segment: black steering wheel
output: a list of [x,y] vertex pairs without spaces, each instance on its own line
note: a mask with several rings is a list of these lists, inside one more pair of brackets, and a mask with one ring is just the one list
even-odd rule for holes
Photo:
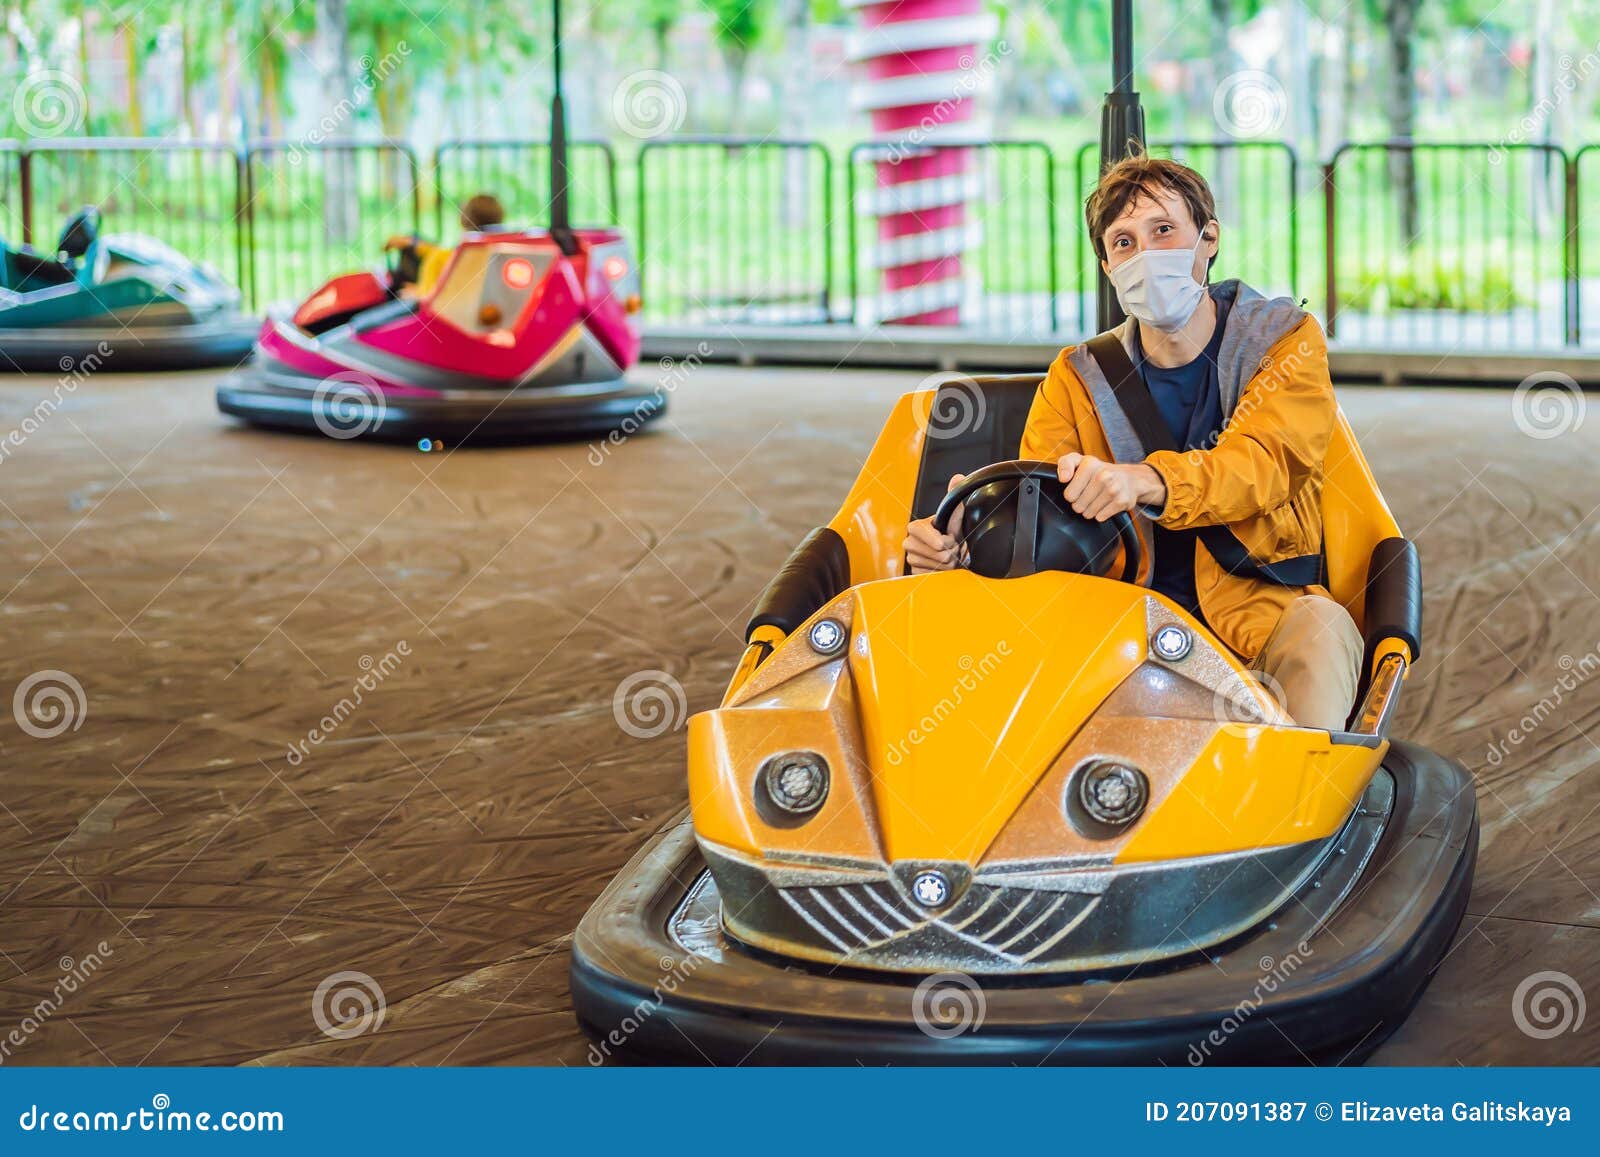
[[963,527],[957,530],[969,550],[970,570],[990,578],[1022,577],[1045,569],[1104,576],[1111,566],[1120,544],[1124,559],[1120,581],[1136,582],[1143,555],[1141,542],[1131,516],[1124,511],[1101,523],[1077,514],[1065,500],[1054,463],[1022,460],[991,464],[971,473],[942,499],[933,517],[933,529],[945,535],[957,506],[965,505]]
[[397,295],[403,286],[416,284],[420,278],[422,261],[414,238],[411,243],[402,248],[389,251],[388,266],[389,290],[391,296]]

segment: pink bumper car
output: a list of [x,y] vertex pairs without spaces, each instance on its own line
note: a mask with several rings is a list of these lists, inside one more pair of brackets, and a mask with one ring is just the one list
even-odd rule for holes
[[405,255],[387,278],[369,271],[338,276],[307,298],[291,316],[268,318],[256,343],[256,360],[217,387],[220,411],[259,426],[428,445],[584,438],[636,430],[665,413],[665,392],[627,384],[622,375],[639,357],[640,339],[629,316],[639,307],[639,278],[627,243],[615,228],[485,232],[464,238],[430,292],[414,297],[400,290],[415,277],[415,256]]

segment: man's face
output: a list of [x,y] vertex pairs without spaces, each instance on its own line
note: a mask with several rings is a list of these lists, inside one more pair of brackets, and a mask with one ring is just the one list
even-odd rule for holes
[[1107,273],[1147,249],[1197,249],[1193,273],[1197,282],[1205,283],[1208,263],[1217,251],[1218,226],[1216,220],[1208,221],[1203,231],[1182,199],[1175,191],[1158,189],[1152,194],[1135,197],[1106,231],[1102,239],[1108,257],[1102,264]]

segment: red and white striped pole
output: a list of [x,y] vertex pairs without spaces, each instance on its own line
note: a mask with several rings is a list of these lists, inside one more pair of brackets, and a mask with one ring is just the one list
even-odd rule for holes
[[979,51],[996,33],[996,21],[979,0],[844,0],[845,6],[858,11],[859,28],[850,41],[848,57],[861,66],[861,77],[854,87],[854,106],[869,112],[874,138],[883,147],[881,159],[875,160],[876,186],[861,197],[864,210],[877,221],[877,243],[867,254],[867,264],[881,273],[881,290],[865,320],[898,324],[958,325],[968,286],[961,255],[981,242],[981,233],[967,206],[982,196],[982,177],[971,148],[934,147],[950,141],[971,141],[985,134],[974,100],[987,72],[976,68]]

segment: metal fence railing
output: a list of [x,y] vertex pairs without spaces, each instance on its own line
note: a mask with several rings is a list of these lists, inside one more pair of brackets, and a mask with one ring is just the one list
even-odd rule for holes
[[[1041,142],[944,142],[934,145],[859,144],[839,154],[818,142],[670,137],[645,143],[622,163],[602,141],[575,142],[571,165],[573,222],[621,225],[638,249],[648,321],[687,324],[880,323],[913,315],[997,338],[1086,333],[1093,325],[1097,260],[1082,222],[1082,206],[1097,180],[1093,145],[1060,152]],[[1215,276],[1241,276],[1265,292],[1307,297],[1346,346],[1523,349],[1600,342],[1600,212],[1583,199],[1596,186],[1600,144],[1567,153],[1555,146],[1394,141],[1342,144],[1316,172],[1282,141],[1152,141],[1150,152],[1182,159],[1204,172],[1215,187],[1224,233]],[[480,190],[501,198],[511,224],[539,224],[549,210],[548,146],[537,140],[442,141],[424,167],[405,143],[366,140],[210,142],[58,138],[0,142],[0,238],[47,247],[68,214],[88,203],[101,207],[109,231],[147,233],[215,266],[242,287],[253,307],[299,298],[331,274],[377,264],[387,236],[423,232],[449,240],[455,206]]]
[[251,142],[246,153],[244,214],[251,253],[249,296],[257,305],[295,298],[336,273],[374,265],[388,237],[421,233],[421,187],[419,166],[411,148],[403,143],[333,140],[313,144],[263,139]]
[[[509,225],[541,225],[549,220],[550,182],[550,155],[547,141],[507,139],[444,140],[436,148],[433,160],[434,236],[446,237],[456,229],[460,208],[475,194],[487,192],[497,197],[505,208]],[[618,194],[615,155],[607,142],[582,139],[569,143],[569,216],[574,225],[612,225],[618,222]]]
[[[1056,174],[1051,150],[1039,141],[982,142],[911,146],[860,143],[850,150],[847,170],[852,294],[858,318],[867,322],[921,315],[958,316],[963,326],[1022,335],[1054,332],[1059,327],[1059,277],[1056,259]],[[923,310],[916,287],[925,282],[944,287],[938,294],[921,294],[931,308]]]
[[20,236],[24,242],[49,247],[68,216],[86,205],[98,206],[105,217],[107,232],[148,234],[192,257],[209,262],[236,285],[245,281],[249,264],[240,223],[240,152],[225,144],[152,141],[137,139],[63,139],[33,142],[16,157],[21,205]]
[[646,317],[687,322],[766,324],[820,323],[833,320],[832,301],[835,217],[832,164],[828,151],[818,143],[763,139],[691,138],[645,142],[637,156],[637,212],[635,234]]
[[1372,144],[1345,144],[1336,150],[1324,168],[1326,315],[1329,332],[1352,343],[1454,349],[1491,347],[1525,349],[1573,341],[1572,225],[1568,207],[1569,160],[1557,146],[1528,143],[1513,145],[1392,141]]
[[1596,187],[1593,171],[1600,160],[1600,146],[1589,144],[1580,148],[1569,163],[1565,199],[1567,220],[1568,262],[1571,288],[1568,323],[1568,341],[1575,344],[1600,338],[1600,271],[1595,270],[1600,261],[1600,245],[1583,242],[1582,238],[1600,236],[1600,205],[1584,205],[1583,189]]
[[20,185],[20,144],[14,141],[0,141],[0,241],[16,244],[23,241],[23,208],[24,202]]

